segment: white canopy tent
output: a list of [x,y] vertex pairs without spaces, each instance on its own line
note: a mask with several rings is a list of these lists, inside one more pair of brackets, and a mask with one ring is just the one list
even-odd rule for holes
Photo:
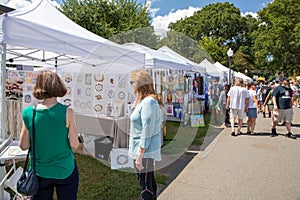
[[206,72],[206,68],[201,66],[201,65],[194,62],[182,56],[166,46],[164,46],[160,48],[159,47],[158,51],[162,52],[175,58],[176,59],[182,60],[182,62],[186,62],[188,64],[192,66],[192,70],[197,72],[204,73]]
[[[236,72],[232,70],[230,71],[232,71],[231,74],[236,78],[241,78],[245,81],[251,81],[252,79],[244,74],[240,72]],[[222,71],[226,73],[227,76],[229,74],[229,70],[231,70],[227,67],[218,62],[214,63],[215,66]]]
[[1,34],[1,55],[2,53],[1,76],[1,91],[2,95],[1,104],[1,138],[5,138],[5,129],[3,127],[5,116],[5,77],[6,63],[17,64],[25,64],[43,66],[50,66],[54,67],[68,65],[72,66],[76,63],[78,65],[87,64],[94,67],[104,67],[113,66],[112,62],[119,65],[135,67],[136,66],[144,66],[145,58],[144,54],[126,49],[119,45],[90,32],[73,22],[58,10],[47,0],[37,0],[28,6],[0,16]]
[[224,74],[225,73],[216,67],[216,66],[206,59],[204,59],[199,65],[206,68],[206,73],[211,76],[218,77],[221,79],[224,79],[225,78]]
[[245,81],[252,81],[252,78],[251,78],[240,72],[235,72],[234,75],[236,78],[241,78]]
[[165,53],[161,51],[154,50],[145,46],[135,43],[127,43],[122,45],[129,50],[140,52],[145,54],[146,65],[145,63],[146,68],[169,69],[182,70],[192,70],[192,66],[188,63],[180,59],[170,56]]

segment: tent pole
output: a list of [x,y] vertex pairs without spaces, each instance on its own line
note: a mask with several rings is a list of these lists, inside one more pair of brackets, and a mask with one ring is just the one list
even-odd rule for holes
[[[1,52],[1,95],[1,138],[1,146],[3,146],[5,142],[5,134],[6,126],[5,122],[6,112],[6,71],[6,44],[2,43]],[[6,173],[6,171],[3,165],[3,163],[1,160],[0,165],[1,163],[0,170],[0,176],[1,180],[2,180]],[[0,188],[0,199],[4,199],[4,185],[1,185]]]
[[2,45],[1,58],[1,94],[2,92],[1,99],[1,140],[4,140],[6,135],[6,124],[5,126],[6,118],[6,44],[3,43]]

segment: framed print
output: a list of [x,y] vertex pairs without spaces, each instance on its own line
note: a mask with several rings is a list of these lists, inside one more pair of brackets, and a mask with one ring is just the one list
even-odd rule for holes
[[203,127],[205,126],[204,122],[204,118],[203,115],[190,115],[191,123],[191,127]]
[[169,116],[174,116],[173,105],[174,104],[167,104],[166,107],[166,115]]

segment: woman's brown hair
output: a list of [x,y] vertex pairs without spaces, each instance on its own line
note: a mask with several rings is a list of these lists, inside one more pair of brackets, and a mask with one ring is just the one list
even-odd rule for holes
[[133,83],[134,91],[137,96],[137,102],[139,102],[148,96],[151,96],[157,100],[160,106],[162,106],[162,102],[161,97],[157,94],[156,93],[153,86],[153,80],[149,73],[145,70],[136,70],[131,73],[131,80]]
[[37,99],[43,99],[55,97],[62,97],[66,94],[67,90],[63,82],[59,76],[56,73],[49,70],[44,70],[46,71],[41,71],[37,76],[36,83],[33,90],[33,96]]

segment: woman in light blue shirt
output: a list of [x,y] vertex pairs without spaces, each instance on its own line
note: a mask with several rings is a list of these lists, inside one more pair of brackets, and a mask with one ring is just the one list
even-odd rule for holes
[[160,108],[162,104],[161,100],[155,92],[152,78],[146,70],[138,70],[131,73],[131,82],[136,95],[136,99],[132,106],[133,111],[130,118],[131,123],[130,128],[129,156],[134,159],[135,166],[140,184],[141,188],[141,195],[142,199],[156,199],[157,187],[154,175],[154,161],[158,161],[161,160],[161,138],[162,122]]

